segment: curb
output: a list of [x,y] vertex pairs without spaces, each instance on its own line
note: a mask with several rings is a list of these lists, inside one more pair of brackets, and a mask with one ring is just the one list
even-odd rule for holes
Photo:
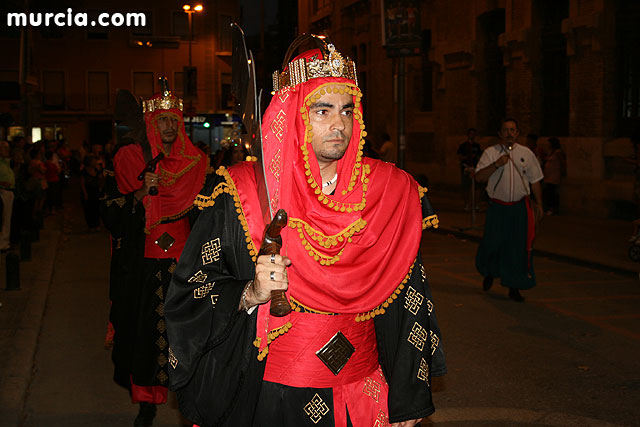
[[47,230],[42,230],[40,242],[34,243],[32,261],[20,262],[22,280],[29,281],[22,284],[20,291],[28,292],[26,306],[16,322],[15,333],[13,337],[13,351],[9,354],[5,365],[8,369],[3,370],[1,380],[4,385],[0,393],[0,405],[3,415],[0,425],[15,426],[21,425],[25,402],[33,376],[33,365],[38,348],[42,325],[42,320],[45,314],[50,287],[53,278],[55,261],[59,246],[62,241],[63,232],[61,227],[55,226]]

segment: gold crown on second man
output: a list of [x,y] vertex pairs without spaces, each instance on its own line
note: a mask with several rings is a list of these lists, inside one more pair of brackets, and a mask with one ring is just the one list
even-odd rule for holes
[[173,96],[169,90],[165,90],[159,97],[153,97],[147,100],[143,100],[142,105],[143,113],[149,113],[153,112],[157,110],[166,110],[177,109],[183,112],[183,99]]

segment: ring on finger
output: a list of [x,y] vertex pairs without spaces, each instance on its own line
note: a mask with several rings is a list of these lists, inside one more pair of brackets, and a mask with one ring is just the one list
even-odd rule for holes
[[276,272],[275,271],[271,271],[270,274],[270,280],[275,281],[275,276]]
[[276,256],[275,254],[271,254],[270,261],[273,264],[275,264]]

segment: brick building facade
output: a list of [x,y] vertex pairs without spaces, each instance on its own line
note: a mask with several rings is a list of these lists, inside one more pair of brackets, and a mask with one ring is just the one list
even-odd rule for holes
[[[0,38],[4,49],[0,64],[0,87],[7,89],[0,97],[0,111],[8,113],[16,125],[25,124],[29,127],[42,127],[44,138],[55,138],[54,132],[63,135],[72,148],[78,148],[85,141],[103,144],[113,137],[112,120],[117,88],[128,89],[137,96],[148,97],[159,90],[158,77],[167,77],[173,93],[183,97],[184,67],[189,65],[189,46],[190,30],[188,16],[182,9],[183,3],[204,4],[203,12],[192,14],[193,40],[191,44],[192,65],[197,68],[197,95],[191,100],[194,113],[210,113],[231,110],[231,40],[229,25],[239,17],[238,3],[218,0],[167,3],[144,0],[132,4],[122,0],[111,2],[107,5],[89,7],[80,0],[65,2],[64,13],[70,8],[74,13],[87,13],[92,21],[100,13],[121,14],[141,12],[146,15],[145,27],[109,26],[36,26],[31,24],[21,31],[19,27],[0,26]],[[33,2],[31,12],[60,12],[57,7],[44,3]],[[11,12],[22,11],[22,2],[9,0],[2,9]],[[20,94],[23,89],[29,92],[27,104]],[[19,74],[24,69],[24,80]],[[190,104],[185,98],[185,107]],[[21,41],[24,47],[21,55]]]
[[[413,174],[426,174],[432,184],[455,187],[460,179],[456,151],[468,127],[477,127],[483,149],[494,140],[502,116],[513,116],[519,121],[522,144],[528,133],[540,135],[539,144],[545,146],[548,137],[558,136],[567,155],[567,175],[561,187],[561,211],[600,217],[630,217],[636,213],[632,203],[634,171],[630,158],[633,154],[632,134],[640,132],[640,56],[638,52],[640,7],[637,1],[612,0],[424,0],[419,2],[422,33],[421,55],[406,58],[406,168]],[[299,31],[326,32],[339,49],[356,60],[365,97],[366,123],[375,146],[379,146],[382,133],[387,132],[396,140],[397,120],[396,84],[397,59],[388,58],[382,43],[382,0],[298,0]]]

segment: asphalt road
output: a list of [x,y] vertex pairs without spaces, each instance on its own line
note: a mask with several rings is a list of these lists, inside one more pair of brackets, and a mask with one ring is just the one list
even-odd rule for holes
[[[449,372],[445,377],[432,379],[437,412],[422,425],[454,426],[574,426],[640,425],[640,412],[637,408],[640,385],[640,315],[637,307],[640,300],[640,282],[630,278],[547,259],[535,260],[539,286],[524,293],[526,303],[510,301],[498,281],[488,293],[481,290],[481,279],[475,271],[473,260],[477,244],[450,236],[426,232],[423,253],[435,300],[435,309],[441,324]],[[138,408],[129,401],[128,393],[113,383],[110,355],[103,347],[108,315],[108,266],[109,242],[106,232],[86,233],[78,205],[72,204],[66,208],[63,240],[58,249],[30,385],[25,406],[24,427],[131,426]],[[154,426],[186,426],[176,408],[175,399],[171,396],[169,404],[160,408]]]

